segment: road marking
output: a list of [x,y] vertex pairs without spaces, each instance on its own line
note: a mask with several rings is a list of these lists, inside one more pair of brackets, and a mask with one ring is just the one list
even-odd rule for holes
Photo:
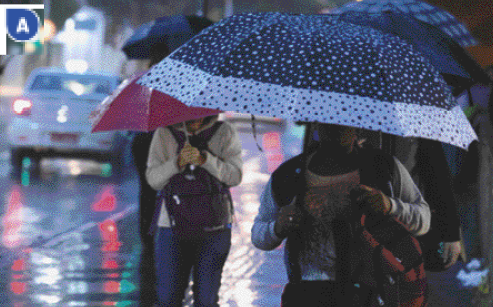
[[[41,245],[44,247],[51,247],[55,246],[68,239],[75,233],[81,233],[86,231],[99,224],[91,221],[84,224],[75,229],[67,231],[63,233],[57,235],[45,243]],[[117,213],[111,215],[106,219],[112,220],[116,222],[122,219],[132,213],[137,212],[138,208],[137,204],[131,204],[121,211]]]

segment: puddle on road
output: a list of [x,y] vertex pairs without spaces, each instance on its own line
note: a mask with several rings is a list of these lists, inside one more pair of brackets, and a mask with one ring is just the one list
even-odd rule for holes
[[140,277],[139,273],[140,247],[134,227],[136,218],[134,213],[134,218],[129,221],[121,219],[107,220],[101,223],[94,224],[93,227],[77,230],[40,245],[23,248],[13,253],[9,263],[3,263],[2,276],[0,283],[0,300],[2,306],[23,307],[42,307],[51,306],[56,307],[79,306],[138,306]]

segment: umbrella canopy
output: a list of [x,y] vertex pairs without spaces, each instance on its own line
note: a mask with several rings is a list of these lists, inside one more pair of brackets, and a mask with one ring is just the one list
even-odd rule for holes
[[124,45],[122,49],[129,59],[146,59],[151,57],[151,48],[156,45],[161,46],[165,46],[167,53],[171,52],[193,37],[203,29],[214,23],[205,17],[176,15],[162,17],[140,26],[128,40]]
[[374,29],[340,21],[335,15],[293,15],[278,13],[259,13],[234,15],[206,29],[144,74],[137,82],[172,96],[188,105],[290,119],[296,121],[329,123],[351,126],[403,136],[415,136],[437,140],[465,148],[477,137],[442,77],[423,55],[404,40]]
[[397,11],[408,14],[414,18],[418,19],[424,22],[438,27],[462,46],[467,47],[478,45],[477,41],[470,33],[465,26],[461,23],[452,15],[446,11],[431,5],[423,1],[415,0],[365,0],[361,1],[353,1],[331,11],[332,14],[337,14],[349,11],[366,12],[373,13],[382,12],[388,10]]
[[453,86],[456,92],[459,93],[476,83],[487,84],[491,82],[489,76],[484,70],[470,55],[464,48],[443,32],[439,28],[423,22],[398,11],[386,11],[378,13],[356,12],[348,11],[338,14],[342,21],[354,23],[359,25],[368,26],[387,33],[392,34],[404,39],[421,52],[442,75],[449,85]]
[[153,131],[159,127],[171,125],[189,120],[196,119],[220,113],[220,111],[212,109],[190,107],[167,95],[147,87],[136,84],[136,80],[143,74],[139,74],[131,78],[126,80],[109,96],[97,107],[92,116],[93,124],[91,132],[98,132],[114,130]]

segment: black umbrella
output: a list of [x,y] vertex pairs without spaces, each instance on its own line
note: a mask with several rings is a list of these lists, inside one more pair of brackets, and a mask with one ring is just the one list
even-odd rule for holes
[[421,52],[442,75],[449,85],[453,86],[456,94],[460,93],[465,89],[477,83],[488,84],[491,82],[489,76],[484,70],[461,45],[438,28],[432,25],[411,17],[407,14],[397,11],[390,10],[377,13],[360,12],[348,11],[337,14],[342,21],[355,23],[359,25],[368,26],[387,33],[392,34],[404,39]]
[[205,28],[214,23],[205,17],[176,15],[174,16],[164,16],[145,24],[141,25],[128,40],[124,45],[122,49],[130,59],[145,59],[150,58],[153,48],[157,47],[162,54],[167,54],[171,52]]
[[477,40],[472,36],[464,25],[451,14],[444,10],[429,4],[424,1],[416,0],[365,0],[363,1],[353,1],[331,11],[331,13],[337,14],[350,11],[355,12],[359,12],[376,13],[390,10],[404,13],[412,17],[439,28],[462,46],[465,47],[474,46],[478,44]]

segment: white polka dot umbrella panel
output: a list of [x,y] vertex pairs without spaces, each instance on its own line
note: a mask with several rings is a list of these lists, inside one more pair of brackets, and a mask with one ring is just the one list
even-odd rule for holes
[[428,138],[466,148],[477,137],[438,71],[417,51],[403,40],[371,28],[338,21],[335,15],[293,15],[278,13],[235,14],[204,30],[143,75],[137,82],[176,98],[187,105],[290,119],[296,121],[319,122],[346,125],[403,136]]
[[338,8],[333,9],[330,13],[336,14],[351,11],[375,13],[387,10],[397,11],[408,14],[415,18],[427,23],[438,27],[463,47],[468,47],[478,45],[478,41],[473,37],[464,25],[451,14],[444,10],[429,4],[423,1],[415,0],[365,0],[350,2]]

